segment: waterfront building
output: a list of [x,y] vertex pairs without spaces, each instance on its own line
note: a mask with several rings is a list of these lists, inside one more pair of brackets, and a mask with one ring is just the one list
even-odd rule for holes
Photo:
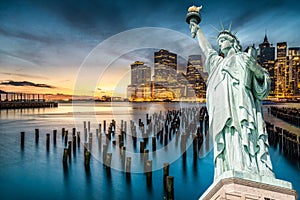
[[195,67],[199,72],[203,72],[204,71],[203,68],[203,63],[202,56],[200,55],[190,55],[188,58],[188,63],[189,63]]
[[263,43],[259,44],[259,54],[258,61],[261,65],[263,67],[269,72],[271,82],[270,89],[270,96],[273,97],[275,96],[275,68],[275,47],[273,47],[273,45],[269,43],[267,36],[268,35],[265,35]]
[[287,74],[289,78],[287,79],[290,81],[288,89],[293,96],[298,95],[299,95],[300,87],[299,79],[300,73],[300,47],[292,47],[288,49],[288,61],[289,66],[288,70],[288,74]]
[[151,69],[150,67],[145,65],[144,62],[137,61],[131,64],[131,85],[135,85],[148,84],[151,82]]
[[203,72],[203,64],[202,60],[201,55],[190,55],[188,59],[187,69],[186,73],[186,77],[188,81],[187,90],[187,96],[190,97],[194,96],[200,98],[205,98],[206,96],[206,83],[208,75],[206,72]]
[[275,87],[275,91],[276,97],[281,98],[287,96],[289,96],[288,92],[289,82],[288,75],[287,77],[288,72],[287,55],[287,43],[285,42],[280,42],[282,43],[277,43],[277,58],[275,62],[275,66],[274,70],[275,74],[275,83],[276,83]]
[[167,87],[173,85],[175,85],[177,81],[176,79],[177,75],[177,54],[171,52],[167,50],[162,49],[157,52],[154,52],[154,80],[156,84],[159,84]]
[[127,88],[127,96],[129,99],[133,99],[140,98],[147,99],[151,97],[151,68],[148,66],[143,63],[145,62],[136,61],[130,65],[131,67],[131,83]]

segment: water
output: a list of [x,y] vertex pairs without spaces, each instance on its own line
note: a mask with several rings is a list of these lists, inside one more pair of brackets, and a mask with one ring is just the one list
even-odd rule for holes
[[[108,123],[114,118],[119,125],[121,119],[128,121],[127,126],[129,131],[129,120],[136,120],[140,118],[145,121],[145,113],[149,113],[195,106],[203,106],[186,103],[138,103],[134,104],[128,103],[96,103],[95,107],[89,103],[76,103],[75,108],[70,104],[60,104],[58,108],[11,110],[0,110],[0,199],[22,199],[26,198],[33,199],[117,199],[163,199],[165,195],[163,187],[163,175],[162,162],[170,162],[170,175],[174,177],[175,199],[198,199],[213,181],[213,152],[206,148],[205,157],[200,157],[194,161],[192,145],[187,145],[187,156],[185,160],[175,144],[167,145],[168,149],[158,146],[158,153],[149,156],[153,161],[154,171],[152,175],[152,182],[147,184],[146,177],[139,168],[141,161],[137,158],[133,158],[132,165],[133,174],[128,179],[120,167],[117,147],[109,145],[109,151],[113,152],[113,168],[109,173],[101,162],[100,156],[101,152],[97,147],[96,138],[93,138],[93,148],[90,169],[86,170],[84,166],[83,145],[72,155],[72,159],[68,164],[68,168],[63,168],[62,161],[64,143],[61,137],[61,128],[69,129],[69,136],[73,127],[82,132],[83,126],[83,121],[91,121],[91,130],[94,134],[98,123],[104,120]],[[300,192],[300,171],[296,163],[285,158],[277,149],[271,148],[270,150],[274,171],[277,177],[291,182],[296,190]],[[46,150],[45,139],[45,133],[51,133],[54,128],[58,130],[56,147],[52,143],[52,137],[49,151]],[[20,148],[20,131],[26,131],[24,149]],[[40,128],[39,144],[35,145],[34,128]],[[137,151],[134,147],[130,146],[128,141],[128,150]]]

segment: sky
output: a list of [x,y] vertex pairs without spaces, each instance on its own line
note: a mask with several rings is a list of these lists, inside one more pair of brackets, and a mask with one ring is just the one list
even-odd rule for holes
[[201,53],[196,40],[191,38],[189,28],[185,20],[188,7],[195,4],[204,6],[201,11],[202,19],[200,25],[208,39],[214,47],[217,34],[211,25],[221,29],[220,21],[227,28],[231,22],[233,31],[238,31],[237,35],[243,47],[254,44],[258,46],[263,40],[266,32],[270,43],[276,46],[277,42],[287,42],[288,47],[300,47],[300,1],[292,0],[262,0],[258,1],[232,0],[217,1],[213,0],[192,1],[186,0],[90,0],[47,0],[11,0],[7,1],[3,0],[0,4],[0,90],[31,93],[53,93],[88,95],[102,95],[112,93],[117,96],[124,94],[126,85],[130,83],[130,64],[137,60],[142,61],[153,68],[153,52],[162,48],[166,49],[179,55],[179,67],[183,68],[188,55]]

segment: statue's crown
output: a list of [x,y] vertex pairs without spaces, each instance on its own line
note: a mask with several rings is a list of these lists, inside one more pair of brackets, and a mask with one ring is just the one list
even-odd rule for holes
[[231,37],[235,39],[236,40],[238,40],[236,36],[234,36],[236,35],[232,33],[228,30],[223,30],[219,32],[218,38],[222,36],[222,35],[226,35]]
[[222,23],[221,22],[222,30],[219,30],[213,26],[212,27],[218,32],[218,36],[217,39],[222,36],[224,35],[229,36],[238,41],[238,37],[237,39],[236,34],[237,32],[232,33],[231,30],[231,23],[228,28],[229,29],[225,29]]

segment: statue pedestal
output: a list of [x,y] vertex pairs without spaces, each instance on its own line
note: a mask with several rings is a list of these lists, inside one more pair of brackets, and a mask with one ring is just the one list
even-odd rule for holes
[[280,200],[278,199],[287,200],[297,200],[298,196],[296,191],[292,189],[292,185],[289,182],[273,178],[267,177],[261,177],[257,175],[249,174],[241,172],[228,171],[218,178],[205,192],[200,198],[200,200],[237,200],[243,199],[244,200]]

